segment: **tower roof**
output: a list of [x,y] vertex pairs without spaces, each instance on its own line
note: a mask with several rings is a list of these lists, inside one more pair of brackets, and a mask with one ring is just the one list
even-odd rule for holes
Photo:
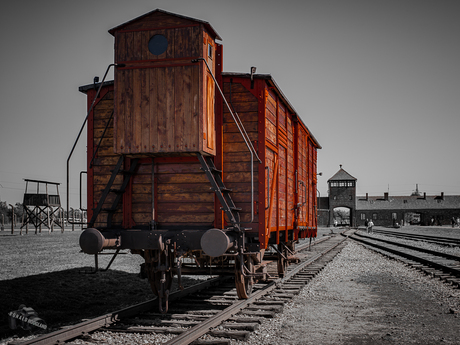
[[340,165],[340,170],[333,176],[328,180],[328,182],[333,181],[356,181],[357,179],[351,175],[343,169],[342,170],[342,165]]

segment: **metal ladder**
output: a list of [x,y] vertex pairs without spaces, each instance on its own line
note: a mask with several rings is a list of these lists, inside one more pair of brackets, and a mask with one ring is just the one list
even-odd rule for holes
[[230,194],[232,190],[226,187],[225,186],[222,180],[222,171],[217,169],[214,164],[212,158],[208,156],[204,156],[200,153],[197,153],[197,156],[201,164],[201,169],[205,172],[207,177],[211,184],[211,188],[215,193],[219,200],[222,206],[222,210],[224,211],[227,216],[229,221],[236,230],[240,230],[240,215],[239,213],[242,209],[235,206]]
[[[113,216],[131,178],[134,173],[138,163],[139,159],[138,158],[132,159],[129,170],[120,170],[125,156],[120,156],[120,157],[115,167],[112,171],[112,174],[101,196],[96,208],[94,210],[93,215],[91,219],[88,224],[88,228],[94,227],[94,225],[99,214],[103,211],[107,212],[107,228],[111,228]],[[104,203],[109,193],[115,193],[116,195],[115,199],[112,204],[111,208],[103,208]],[[118,189],[113,189],[112,186],[116,178],[119,173],[124,173],[123,181],[121,187]]]

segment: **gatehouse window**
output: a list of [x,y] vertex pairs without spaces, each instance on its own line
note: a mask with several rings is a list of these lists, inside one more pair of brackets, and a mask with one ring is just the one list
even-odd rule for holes
[[365,220],[366,218],[366,217],[365,213],[361,213],[360,218],[361,216],[361,220]]
[[377,213],[373,213],[372,218],[373,220],[377,220],[378,217],[376,216],[378,216]]

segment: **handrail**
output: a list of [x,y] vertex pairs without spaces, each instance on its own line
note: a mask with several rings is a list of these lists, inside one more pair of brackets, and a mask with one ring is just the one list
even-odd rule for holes
[[268,200],[268,204],[265,208],[265,210],[268,210],[270,207],[270,167],[266,166],[265,168],[267,171],[267,190]]
[[67,169],[66,174],[67,172],[66,200],[67,204],[66,208],[67,212],[67,222],[71,224],[86,224],[83,222],[79,222],[69,221],[69,209],[70,187],[70,174],[69,170],[70,164],[70,160],[72,156],[76,146],[79,140],[85,126],[87,122],[89,115],[91,112],[99,95],[103,85],[106,77],[111,67],[124,67],[126,64],[117,64],[113,63],[108,66],[97,92],[88,111],[80,130],[74,143],[70,153],[67,160]]
[[83,174],[87,174],[87,171],[81,171],[80,174],[80,208],[82,211],[86,211],[88,210],[83,208],[82,199],[82,178]]
[[250,223],[254,222],[254,178],[254,154],[261,165],[262,162],[257,153],[237,113],[233,112],[225,97],[223,92],[220,87],[206,60],[203,58],[198,58],[191,60],[193,64],[201,60],[204,62],[220,93],[239,131],[242,136],[245,143],[251,155],[251,219]]

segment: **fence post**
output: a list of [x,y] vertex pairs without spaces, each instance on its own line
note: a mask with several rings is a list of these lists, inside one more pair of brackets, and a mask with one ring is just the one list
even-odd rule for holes
[[14,206],[10,204],[8,205],[11,206],[12,210],[11,223],[11,234],[14,234],[14,215],[15,217],[14,210]]
[[65,229],[64,228],[65,225],[64,220],[64,212],[61,206],[59,212],[60,217],[61,231],[61,233],[64,233]]
[[2,218],[1,231],[4,231],[4,215],[2,212]]
[[75,210],[73,208],[69,208],[72,210],[72,231],[76,230],[75,229],[75,223],[74,225],[75,221]]
[[20,234],[22,237],[22,233],[23,231],[22,226],[23,222],[24,214],[23,214],[21,223],[20,228]]
[[37,225],[38,219],[38,214],[36,208],[34,211],[33,209],[34,219],[35,235],[37,235],[38,231]]

